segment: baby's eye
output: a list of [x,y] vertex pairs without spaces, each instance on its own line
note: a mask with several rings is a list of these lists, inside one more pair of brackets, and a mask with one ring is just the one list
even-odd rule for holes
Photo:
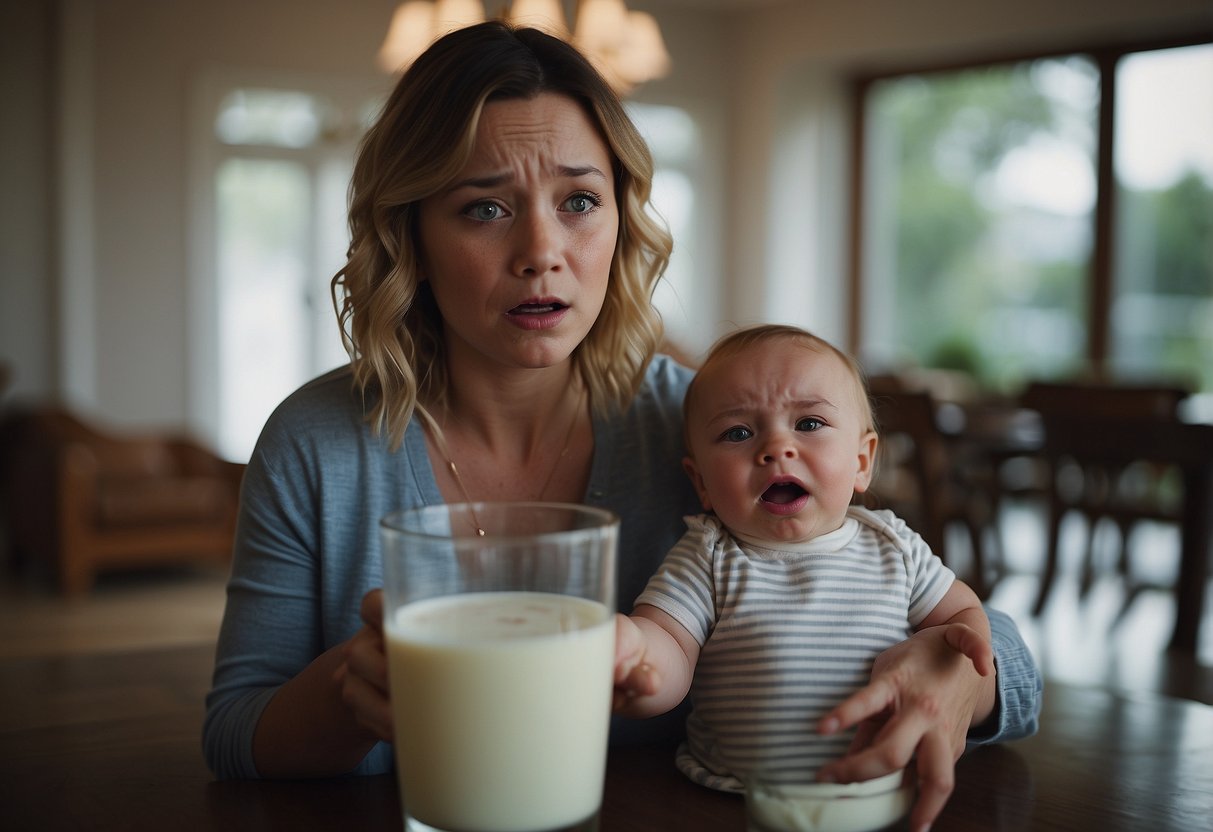
[[825,424],[815,417],[805,417],[798,420],[796,424],[796,430],[799,431],[811,432],[819,429]]
[[574,213],[588,213],[601,205],[601,198],[595,194],[588,192],[582,192],[573,195],[566,199],[563,205],[564,210]]
[[478,202],[473,204],[464,210],[464,214],[477,221],[490,221],[501,218],[505,213],[504,209],[498,203],[486,201],[487,202]]
[[745,441],[752,436],[752,432],[748,428],[737,426],[728,429],[721,434],[720,439],[726,442],[737,443]]

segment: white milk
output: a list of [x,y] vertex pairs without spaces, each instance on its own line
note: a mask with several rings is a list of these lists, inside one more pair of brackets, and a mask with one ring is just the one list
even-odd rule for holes
[[913,801],[914,787],[902,785],[903,772],[899,771],[875,779],[847,784],[810,783],[798,784],[768,784],[754,779],[747,784],[746,797],[748,832],[870,832],[888,827],[907,813]]
[[598,602],[547,593],[505,592],[467,594],[427,600],[402,607],[389,617],[386,625],[398,768],[404,805],[410,817],[437,828],[467,832],[532,832],[569,826],[589,818],[600,806],[604,781],[613,669],[614,625],[612,613]]

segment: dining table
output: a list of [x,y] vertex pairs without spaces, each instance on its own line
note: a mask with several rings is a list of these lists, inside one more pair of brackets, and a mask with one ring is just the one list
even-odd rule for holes
[[[1177,515],[1179,535],[1178,569],[1174,584],[1175,620],[1168,648],[1194,657],[1201,652],[1200,638],[1213,557],[1213,423],[1205,421],[1139,419],[1125,423],[1092,421],[1086,414],[1046,418],[1039,412],[1012,402],[994,400],[940,405],[938,416],[939,426],[962,465],[986,471],[986,475],[969,478],[985,490],[995,516],[1002,497],[1002,468],[1011,462],[1056,461],[1073,453],[1114,467],[1140,463],[1177,469],[1181,486]],[[1055,550],[1042,575],[1042,591],[1036,606],[1039,613],[1057,566]]]
[[[199,643],[120,651],[20,657],[0,660],[0,830],[401,830],[402,820],[397,783],[392,775],[352,776],[296,781],[216,780],[204,764],[200,740],[204,696],[209,684],[214,645]],[[1213,817],[1213,706],[1164,696],[1047,683],[1038,730],[1031,738],[971,750],[958,761],[954,792],[933,828],[937,832],[1009,830],[1151,830],[1210,830]],[[599,828],[603,832],[741,832],[745,829],[744,798],[703,788],[687,780],[674,766],[674,746],[668,741],[610,749]]]

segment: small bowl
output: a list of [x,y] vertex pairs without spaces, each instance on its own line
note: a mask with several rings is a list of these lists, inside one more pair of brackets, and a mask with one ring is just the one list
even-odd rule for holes
[[845,784],[823,783],[794,784],[774,783],[760,775],[751,776],[746,782],[746,811],[748,832],[872,832],[890,827],[907,814],[913,801],[914,791],[912,786],[903,784],[903,771],[899,771],[871,780]]

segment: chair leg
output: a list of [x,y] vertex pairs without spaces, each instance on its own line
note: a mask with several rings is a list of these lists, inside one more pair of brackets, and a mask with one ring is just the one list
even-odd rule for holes
[[1109,627],[1109,631],[1115,631],[1125,620],[1133,604],[1148,587],[1143,584],[1131,584],[1126,586],[1126,593],[1125,598],[1113,621]]
[[1042,612],[1052,588],[1057,570],[1059,535],[1060,525],[1062,517],[1062,507],[1055,501],[1050,502],[1046,547],[1046,557],[1037,598],[1034,604],[1032,612],[1033,616],[1039,616]]
[[1101,525],[1100,520],[1097,516],[1090,515],[1087,519],[1087,543],[1084,554],[1084,559],[1080,573],[1079,598],[1085,598],[1094,584],[1095,572],[1096,542],[1098,531]]
[[1132,528],[1132,522],[1129,518],[1121,517],[1116,520],[1120,535],[1120,539],[1119,560],[1117,566],[1118,573],[1123,579],[1127,579],[1130,573],[1129,548],[1130,537]]
[[986,601],[991,594],[992,588],[987,579],[982,525],[974,522],[966,523],[970,537],[973,566],[973,572],[970,582],[972,588],[981,601]]

